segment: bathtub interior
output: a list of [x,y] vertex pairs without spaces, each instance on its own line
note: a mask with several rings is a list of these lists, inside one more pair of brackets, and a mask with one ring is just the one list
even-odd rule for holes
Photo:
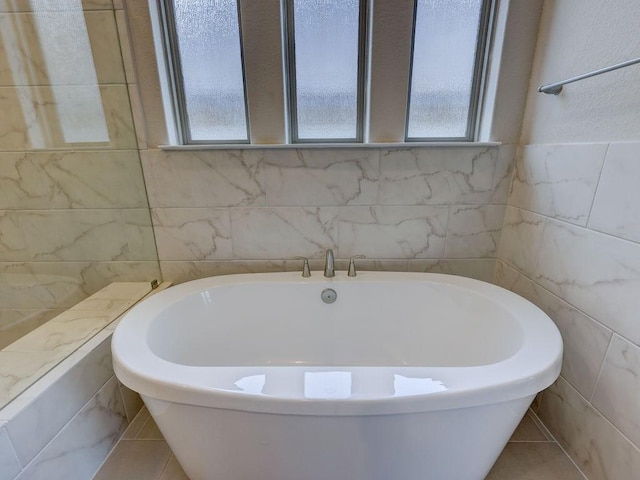
[[[167,307],[151,323],[147,338],[149,348],[157,357],[174,364],[205,367],[255,366],[454,367],[467,367],[493,364],[509,358],[519,350],[523,343],[522,329],[512,313],[481,293],[463,287],[427,281],[418,282],[381,281],[368,283],[330,282],[277,282],[261,284],[221,285],[193,293]],[[339,294],[335,303],[326,305],[319,296],[324,288],[332,288]]]

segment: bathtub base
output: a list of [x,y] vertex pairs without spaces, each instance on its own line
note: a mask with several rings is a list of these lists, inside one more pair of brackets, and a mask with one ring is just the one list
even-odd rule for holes
[[396,415],[338,416],[286,415],[219,409],[173,403],[142,396],[144,401],[190,480],[453,480],[481,480],[485,478],[534,398],[533,396],[507,402],[468,408]]

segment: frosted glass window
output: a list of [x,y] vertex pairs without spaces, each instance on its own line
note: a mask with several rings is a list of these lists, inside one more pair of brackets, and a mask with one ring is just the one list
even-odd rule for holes
[[291,67],[296,75],[292,82],[292,102],[295,106],[293,124],[293,140],[358,140],[361,135],[360,105],[362,101],[361,74],[361,37],[364,33],[360,31],[361,6],[359,0],[292,0],[293,10],[289,15],[293,23],[294,49],[295,53]]
[[476,54],[483,0],[417,0],[417,4],[408,123],[407,130],[407,139],[426,138],[459,138],[468,136],[468,120],[473,98],[474,75]]
[[216,141],[248,141],[242,60],[238,9],[237,0],[173,0],[174,20],[179,52],[183,99],[184,103],[188,138],[191,142]]

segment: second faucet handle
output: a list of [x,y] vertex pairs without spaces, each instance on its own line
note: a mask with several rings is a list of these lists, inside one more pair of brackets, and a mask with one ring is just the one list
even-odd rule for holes
[[310,268],[308,258],[300,256],[296,256],[295,259],[298,259],[303,260],[303,268],[302,277],[306,278],[311,277]]
[[367,258],[363,255],[356,255],[352,257],[351,257],[349,262],[348,271],[348,276],[351,277],[356,277],[357,275],[355,263],[355,259],[362,258]]

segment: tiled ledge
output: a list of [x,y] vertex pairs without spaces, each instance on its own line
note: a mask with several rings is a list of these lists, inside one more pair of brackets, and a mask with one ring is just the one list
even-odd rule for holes
[[84,344],[88,340],[110,324],[151,291],[151,285],[146,282],[119,282],[108,286],[9,345],[0,351],[0,408],[13,399],[53,367]]
[[[117,382],[113,372],[110,345],[111,336],[122,314],[138,301],[171,285],[165,282],[152,292],[149,283],[114,283],[51,321],[59,324],[45,328],[46,324],[0,353],[1,371],[11,372],[10,364],[3,359],[10,359],[14,362],[27,361],[34,365],[32,377],[41,377],[0,410],[0,480],[58,480],[85,480],[91,478],[127,426],[143,405],[138,395]],[[19,379],[13,383],[27,386],[26,376]],[[10,375],[2,375],[0,380],[11,379]],[[13,368],[20,369],[23,365],[14,363]]]

